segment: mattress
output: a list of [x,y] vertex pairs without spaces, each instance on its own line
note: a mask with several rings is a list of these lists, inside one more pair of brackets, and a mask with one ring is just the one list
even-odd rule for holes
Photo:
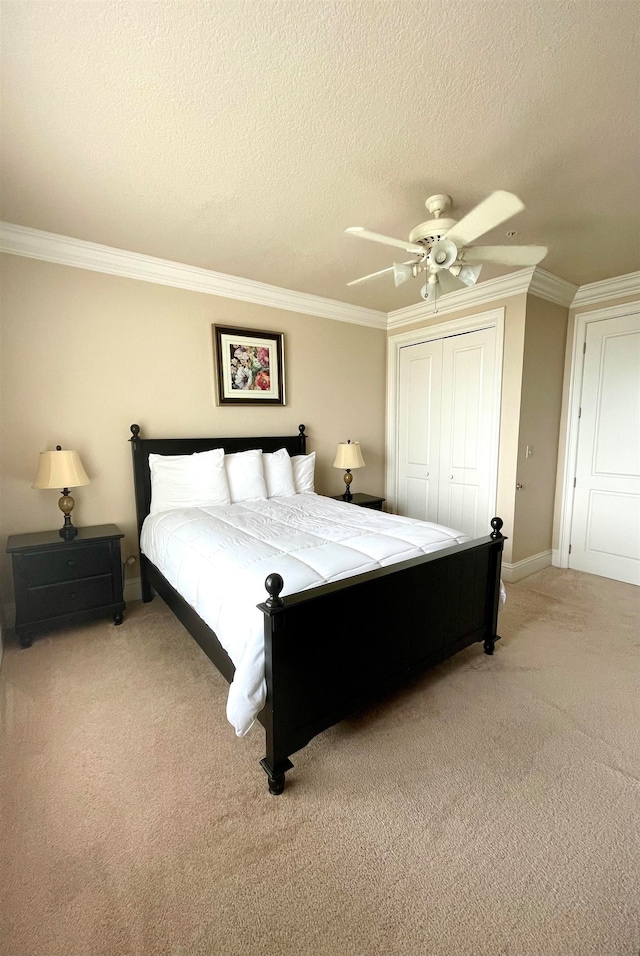
[[179,509],[147,516],[141,534],[141,550],[214,632],[235,666],[235,675],[229,690],[226,715],[239,737],[248,733],[266,698],[263,615],[255,605],[266,600],[265,578],[274,571],[284,578],[283,596],[400,562],[469,540],[467,535],[439,525],[366,509],[314,494],[303,494],[210,507]]

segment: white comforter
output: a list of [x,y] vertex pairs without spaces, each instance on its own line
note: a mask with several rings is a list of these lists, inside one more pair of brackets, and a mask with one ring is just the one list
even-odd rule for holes
[[255,606],[267,598],[264,582],[268,574],[276,571],[284,578],[283,596],[401,561],[469,540],[468,536],[442,526],[362,508],[313,494],[306,494],[213,507],[177,510],[155,514],[146,518],[141,535],[141,550],[216,634],[237,669],[228,695],[227,716],[239,737],[247,733],[265,702],[263,615]]

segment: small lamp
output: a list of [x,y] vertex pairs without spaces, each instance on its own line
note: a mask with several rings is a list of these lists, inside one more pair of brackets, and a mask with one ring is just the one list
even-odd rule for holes
[[345,492],[342,497],[344,501],[351,501],[353,497],[350,490],[350,485],[352,481],[352,477],[351,470],[365,466],[365,462],[363,458],[359,442],[352,442],[349,440],[345,443],[339,443],[336,456],[333,467],[345,469],[344,479],[345,485]]
[[62,489],[58,505],[64,515],[64,523],[59,532],[60,536],[66,539],[72,539],[77,533],[77,528],[71,523],[71,512],[74,506],[74,499],[69,494],[69,488],[86,485],[90,483],[77,452],[70,450],[63,450],[59,444],[54,452],[41,452],[38,471],[32,487],[36,489]]

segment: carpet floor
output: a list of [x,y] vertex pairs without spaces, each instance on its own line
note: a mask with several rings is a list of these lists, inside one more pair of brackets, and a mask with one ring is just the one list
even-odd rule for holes
[[296,756],[282,797],[270,797],[259,761],[264,753],[260,726],[240,741],[225,719],[226,683],[158,597],[149,606],[133,601],[120,628],[107,620],[49,633],[25,650],[8,641],[0,675],[2,734],[0,853],[1,904],[0,953],[10,956],[474,956],[638,956],[640,918],[638,654],[640,591],[630,585],[550,567],[511,586],[498,628],[503,638],[490,658],[476,644],[396,694],[318,736]]

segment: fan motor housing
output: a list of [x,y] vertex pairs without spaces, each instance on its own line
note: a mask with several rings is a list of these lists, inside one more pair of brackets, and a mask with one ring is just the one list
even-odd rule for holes
[[455,220],[444,218],[436,218],[419,224],[413,229],[409,235],[409,241],[413,243],[430,247],[436,241],[442,238],[448,230],[456,224]]

